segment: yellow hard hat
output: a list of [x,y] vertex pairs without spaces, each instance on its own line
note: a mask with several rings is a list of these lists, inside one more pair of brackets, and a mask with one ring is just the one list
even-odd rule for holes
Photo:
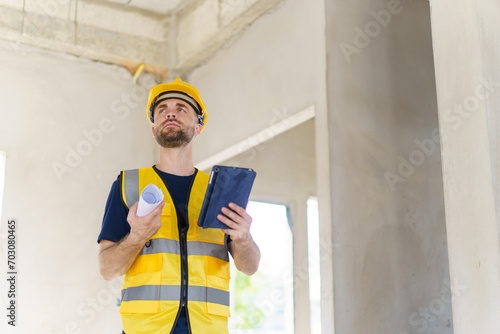
[[190,104],[198,115],[199,122],[202,126],[202,131],[207,121],[207,114],[205,105],[199,93],[195,87],[189,84],[184,82],[178,77],[174,82],[159,84],[150,89],[147,107],[147,116],[150,123],[153,124],[154,120],[153,114],[154,108],[159,102],[168,99],[177,98],[185,101]]

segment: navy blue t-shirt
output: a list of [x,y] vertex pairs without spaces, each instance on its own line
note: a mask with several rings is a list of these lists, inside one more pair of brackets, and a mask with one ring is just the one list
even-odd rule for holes
[[[117,242],[124,238],[130,231],[130,227],[127,221],[127,216],[129,210],[122,200],[121,189],[121,173],[113,183],[106,203],[101,232],[98,238],[98,242],[102,239]],[[163,172],[153,167],[166,184],[175,206],[181,228],[187,226],[186,219],[188,198],[190,186],[196,173],[189,176],[179,176]]]
[[[129,210],[122,199],[121,190],[121,173],[113,183],[106,203],[101,231],[98,237],[98,242],[101,240],[108,240],[114,242],[118,242],[128,235],[130,231],[130,226],[127,221],[127,217]],[[194,179],[195,174],[188,176],[179,176],[163,172],[152,166],[165,183],[174,203],[181,228],[186,226],[187,206],[190,186]],[[184,308],[182,308],[173,334],[181,334],[188,333],[186,313]],[[228,242],[230,242],[229,236],[226,236]]]

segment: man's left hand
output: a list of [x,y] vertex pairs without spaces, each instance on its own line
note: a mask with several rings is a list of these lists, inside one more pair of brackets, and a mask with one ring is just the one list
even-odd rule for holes
[[222,231],[231,237],[231,241],[228,245],[228,249],[234,259],[234,263],[237,269],[247,275],[252,275],[257,271],[260,260],[260,251],[258,247],[255,243],[250,233],[250,227],[252,222],[252,218],[248,214],[245,209],[233,203],[229,203],[229,208],[222,208],[222,213],[217,216],[219,220],[228,226],[228,229],[222,229]]
[[232,241],[237,241],[251,240],[250,227],[252,222],[252,218],[248,214],[245,209],[238,205],[234,203],[229,203],[229,208],[223,207],[221,211],[224,214],[220,214],[216,217],[223,223],[225,224],[230,228],[226,229],[222,229],[222,231],[230,236]]

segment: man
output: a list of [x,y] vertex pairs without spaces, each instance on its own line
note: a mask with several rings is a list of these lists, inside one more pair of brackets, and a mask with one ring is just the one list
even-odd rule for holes
[[[227,229],[203,229],[196,224],[208,182],[209,176],[193,167],[192,154],[193,140],[202,132],[207,119],[206,109],[199,92],[192,86],[177,79],[173,82],[157,85],[150,90],[148,105],[148,118],[152,125],[152,133],[159,145],[159,162],[153,167],[121,172],[117,180],[113,183],[106,205],[101,232],[98,239],[100,246],[100,272],[104,279],[109,280],[125,274],[122,290],[122,301],[120,309],[125,334],[160,333],[228,333],[227,322],[229,314],[229,251],[238,270],[250,276],[259,268],[260,252],[250,233],[251,218],[243,208],[231,202],[216,218],[227,225]],[[152,182],[164,192],[164,201],[153,211],[145,217],[137,217],[138,198],[144,187]]]

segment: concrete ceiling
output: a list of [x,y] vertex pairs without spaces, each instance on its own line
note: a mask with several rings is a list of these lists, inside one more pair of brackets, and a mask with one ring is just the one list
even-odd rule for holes
[[107,0],[105,1],[115,3],[131,7],[138,8],[156,13],[156,14],[167,15],[173,14],[177,12],[181,9],[190,4],[194,2],[194,0]]
[[133,74],[143,70],[157,75],[160,82],[167,77],[185,74],[206,60],[246,27],[285,0],[247,0],[243,1],[227,0],[66,0],[62,1],[18,0],[0,0],[0,38],[9,41],[14,51],[19,43],[62,52],[103,62],[117,64],[125,67]]

